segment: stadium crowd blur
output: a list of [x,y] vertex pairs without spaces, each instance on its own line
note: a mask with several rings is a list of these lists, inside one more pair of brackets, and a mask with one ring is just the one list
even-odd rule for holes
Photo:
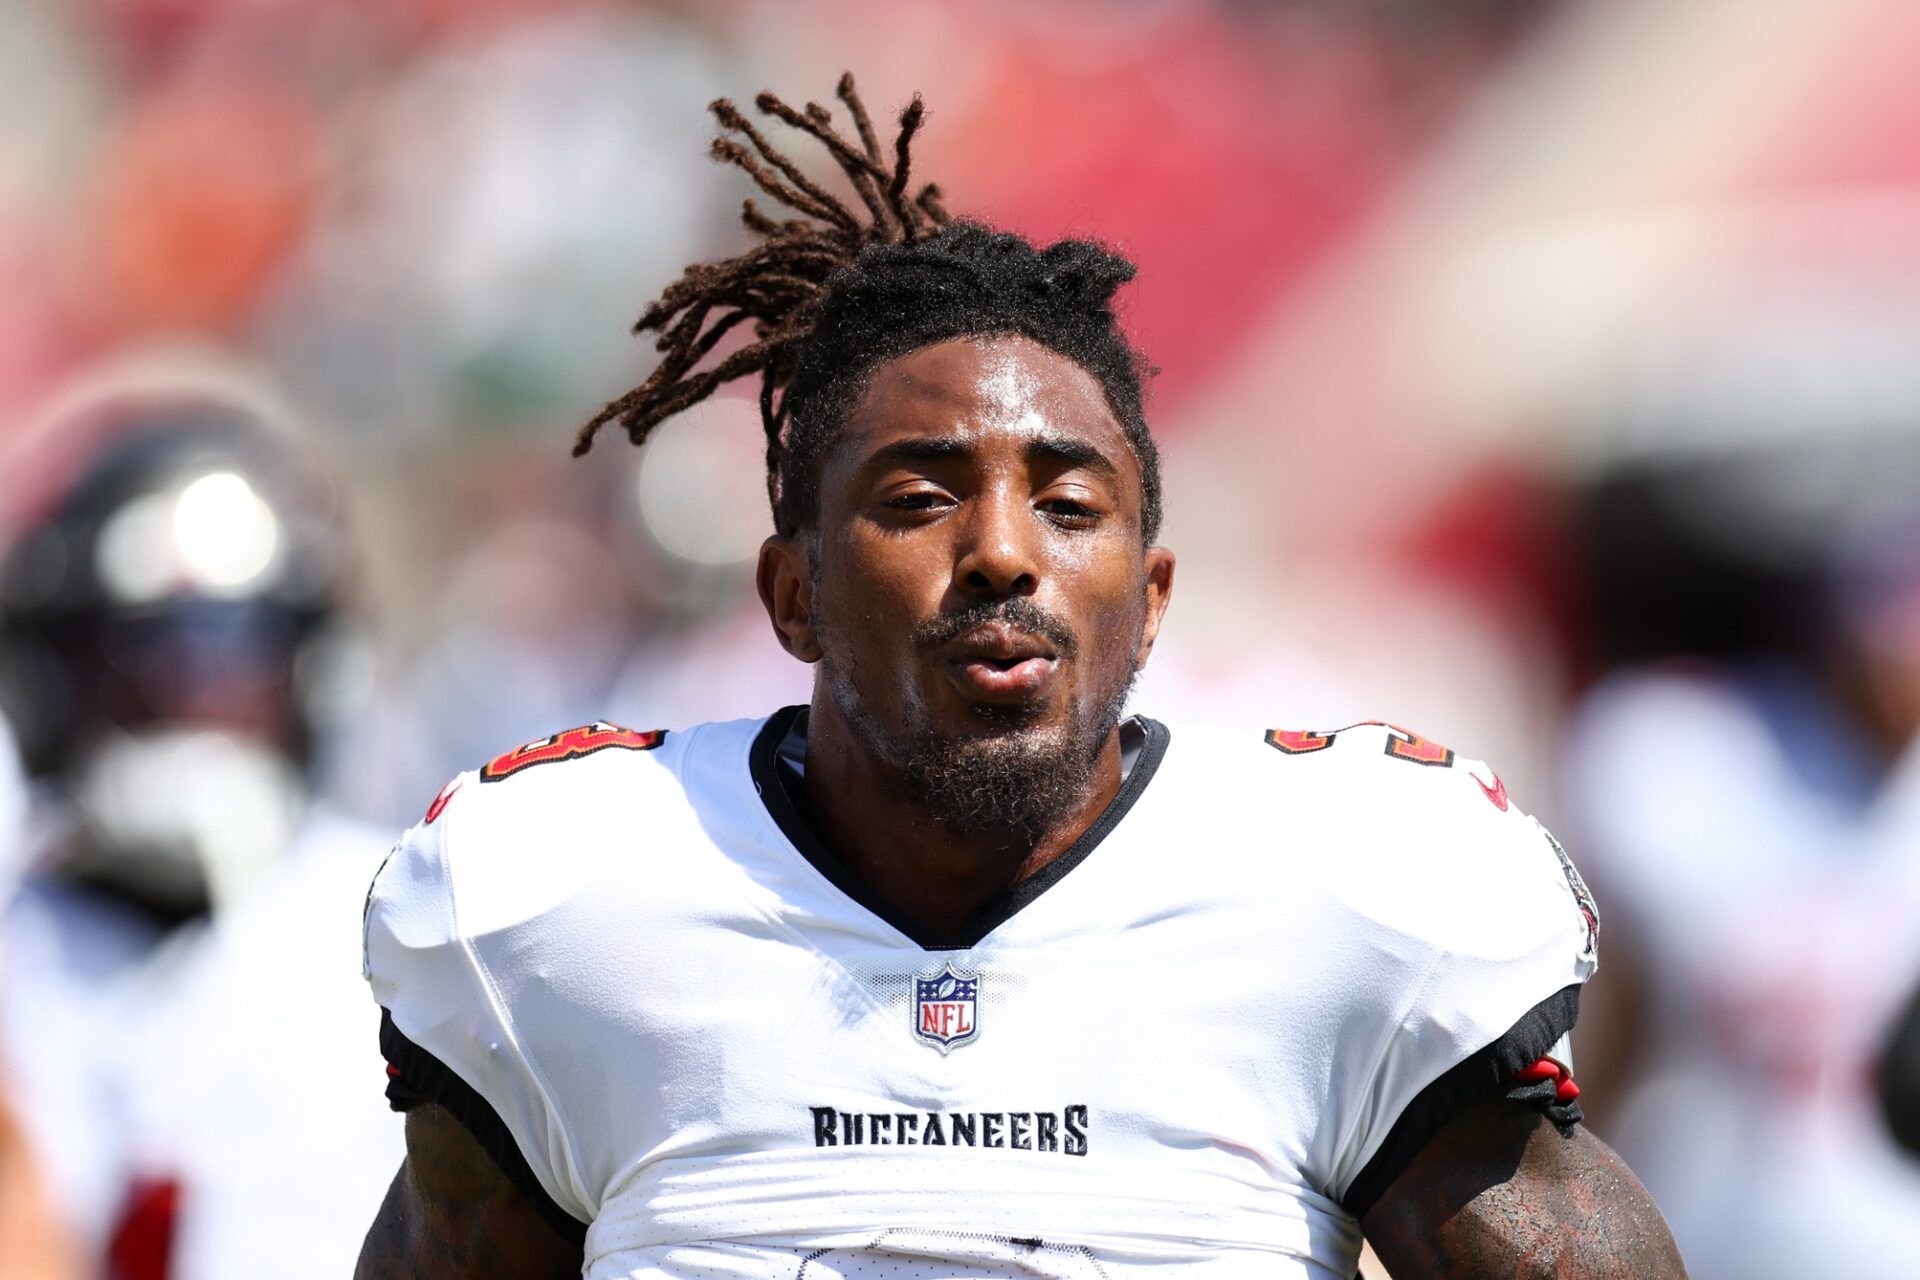
[[1091,234],[1140,261],[1127,320],[1161,369],[1149,402],[1166,460],[1178,602],[1135,704],[1161,717],[1315,729],[1385,716],[1499,765],[1513,795],[1562,834],[1601,902],[1604,958],[1576,1040],[1587,1111],[1663,1204],[1696,1277],[1920,1276],[1920,1159],[1899,1153],[1874,1107],[1882,1047],[1920,972],[1920,10],[1901,0],[1540,0],[890,4],[875,0],[628,4],[545,0],[15,0],[0,25],[0,704],[10,728],[0,807],[0,1275],[133,1279],[345,1275],[402,1149],[357,968],[360,895],[390,842],[453,774],[518,743],[599,718],[643,728],[762,713],[809,688],[764,632],[748,566],[767,525],[755,407],[724,399],[668,425],[649,447],[568,460],[570,431],[647,362],[625,327],[681,265],[736,244],[737,176],[704,159],[711,97],[824,95],[845,66],[879,105],[924,91],[932,110],[919,162],[957,208],[1041,238]]

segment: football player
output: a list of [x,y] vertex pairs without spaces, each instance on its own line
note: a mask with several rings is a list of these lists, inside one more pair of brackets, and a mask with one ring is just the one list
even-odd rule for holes
[[[917,98],[886,147],[845,77],[846,132],[823,107],[760,96],[760,110],[826,145],[858,200],[836,198],[723,99],[715,148],[797,216],[743,215],[760,242],[733,260],[691,267],[639,320],[666,354],[654,374],[584,427],[577,452],[614,421],[634,440],[731,379],[759,373],[775,532],[763,546],[756,581],[778,643],[817,672],[811,702],[759,719],[656,732],[596,723],[520,747],[451,782],[374,880],[366,914],[367,967],[409,1152],[365,1243],[359,1276],[912,1277],[1353,1276],[1363,1234],[1399,1280],[1444,1276],[1673,1277],[1685,1274],[1660,1215],[1624,1164],[1580,1126],[1567,1039],[1596,960],[1594,907],[1566,856],[1483,765],[1387,724],[1242,734],[1122,716],[1128,688],[1152,649],[1174,581],[1174,555],[1158,544],[1162,487],[1141,401],[1141,366],[1110,305],[1134,267],[1091,242],[1046,247],[946,215],[936,188],[908,184]],[[726,334],[745,324],[753,340],[703,364]]]
[[[263,1244],[306,1230],[312,1242],[269,1268],[277,1280],[339,1275],[353,1265],[357,1232],[377,1206],[401,1146],[389,1126],[368,1125],[357,1092],[377,1020],[351,978],[359,942],[354,913],[389,841],[328,803],[318,759],[339,718],[340,657],[353,651],[352,550],[333,485],[294,420],[252,372],[224,358],[166,352],[125,357],[80,377],[11,460],[21,518],[0,537],[0,691],[35,783],[22,891],[0,920],[9,947],[0,974],[0,1071],[56,1209],[93,1268],[118,1275],[259,1276]],[[263,1178],[296,1145],[301,1157]]]

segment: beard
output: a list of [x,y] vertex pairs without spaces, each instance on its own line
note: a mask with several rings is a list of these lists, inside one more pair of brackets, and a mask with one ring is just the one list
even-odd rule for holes
[[[1138,671],[1129,669],[1127,677],[1090,708],[1074,701],[1064,723],[1041,724],[1039,708],[978,705],[974,709],[986,730],[954,733],[930,725],[923,704],[914,703],[903,726],[882,726],[861,700],[852,670],[823,653],[822,674],[842,714],[879,757],[894,767],[913,805],[952,834],[1010,845],[1031,845],[1083,803],[1091,787],[1098,757],[1119,721]],[[1061,659],[1072,660],[1079,652],[1078,640],[1065,624],[1023,598],[1010,598],[939,616],[917,629],[911,638],[916,649],[925,653],[992,621],[1002,621],[1050,641]]]

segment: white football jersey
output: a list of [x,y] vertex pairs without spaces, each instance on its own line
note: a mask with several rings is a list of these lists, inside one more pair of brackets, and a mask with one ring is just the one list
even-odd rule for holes
[[1756,1280],[1813,1276],[1906,1280],[1920,1275],[1920,1166],[1893,1144],[1880,1111],[1876,1079],[1891,1027],[1920,974],[1920,740],[1869,787],[1846,749],[1853,746],[1818,693],[1780,678],[1704,671],[1638,671],[1612,678],[1589,694],[1568,740],[1567,798],[1589,856],[1646,974],[1645,1043],[1637,1073],[1611,1113],[1609,1135],[1658,1201],[1694,1274]]
[[366,911],[367,968],[400,1096],[446,1104],[584,1251],[586,1277],[1131,1277],[1152,1274],[1342,1278],[1354,1275],[1359,1213],[1465,1098],[1496,1091],[1563,1041],[1595,962],[1592,905],[1566,857],[1485,767],[1388,725],[1265,735],[1127,721],[1128,776],[1112,805],[1065,855],[976,914],[962,937],[932,937],[879,904],[824,848],[804,821],[804,708],[659,735],[597,724],[521,748],[453,781],[376,877]]
[[403,1134],[365,1106],[365,1080],[382,1069],[372,1041],[379,1021],[355,979],[355,911],[387,846],[383,834],[324,810],[311,815],[295,844],[248,895],[225,910],[146,983],[120,1025],[119,1080],[132,1175],[178,1187],[171,1275],[198,1280],[326,1280],[351,1275],[362,1239],[404,1155]]

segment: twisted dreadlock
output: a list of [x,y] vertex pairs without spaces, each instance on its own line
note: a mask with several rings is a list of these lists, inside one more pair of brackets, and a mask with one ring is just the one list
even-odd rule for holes
[[[573,453],[585,455],[602,427],[617,421],[636,446],[663,420],[707,398],[723,383],[759,372],[760,408],[767,439],[767,483],[777,531],[791,537],[817,514],[819,464],[867,375],[879,363],[936,342],[973,334],[1020,333],[1078,362],[1099,380],[1139,459],[1143,480],[1143,533],[1155,539],[1161,515],[1157,454],[1145,423],[1140,379],[1147,367],[1119,329],[1110,304],[1115,291],[1134,276],[1133,264],[1091,242],[1065,239],[1041,251],[1022,237],[949,217],[932,182],[909,196],[910,145],[925,117],[918,94],[902,112],[890,161],[849,72],[836,87],[858,137],[850,139],[834,127],[831,111],[814,101],[797,110],[769,91],[755,98],[759,111],[823,143],[852,188],[865,215],[809,177],[727,98],[710,105],[724,133],[711,144],[712,157],[739,167],[774,201],[802,217],[776,221],[748,197],[741,220],[760,242],[728,260],[692,265],[641,314],[632,332],[654,331],[663,359],[647,379],[607,405],[578,431]],[[732,330],[751,321],[753,340],[703,369],[699,365]]]

